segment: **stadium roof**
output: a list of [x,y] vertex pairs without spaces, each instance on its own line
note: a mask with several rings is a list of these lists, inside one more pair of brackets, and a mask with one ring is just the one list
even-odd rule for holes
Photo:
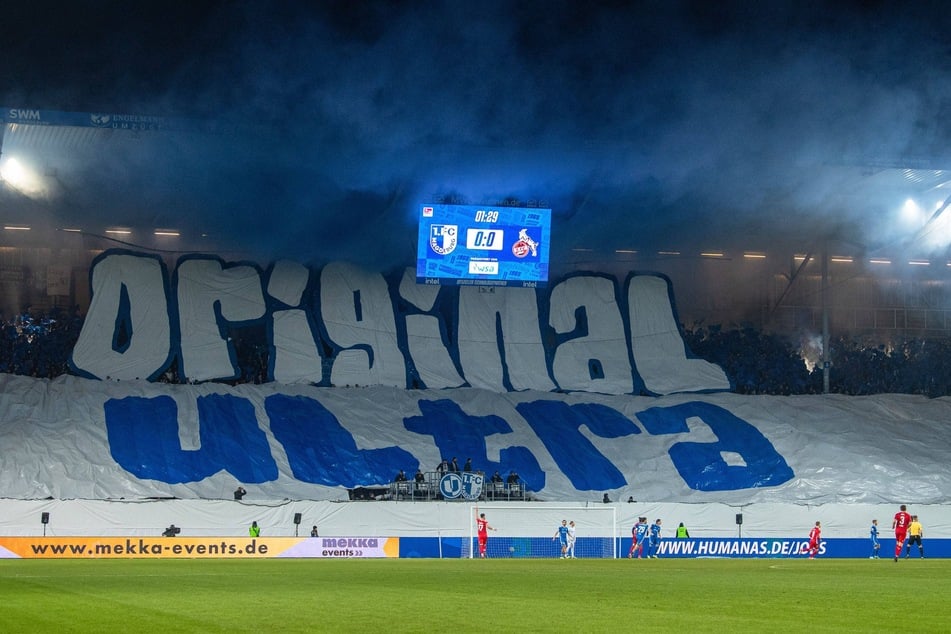
[[[102,236],[114,243],[153,248],[156,230],[178,239],[160,245],[173,250],[207,249],[259,254],[254,244],[261,235],[233,233],[234,218],[215,196],[214,183],[225,193],[233,184],[202,175],[203,170],[227,177],[219,162],[204,166],[201,162],[245,138],[268,132],[231,129],[226,132],[213,122],[140,115],[62,112],[6,107],[0,161],[14,160],[37,176],[35,188],[4,178],[2,221],[5,226],[28,226],[38,231],[79,229],[89,236]],[[638,215],[673,208],[655,197],[656,210],[642,208],[651,204],[650,184],[638,184],[624,191],[604,181],[591,181],[568,198],[547,202],[555,209],[556,261],[606,265],[635,251],[644,255],[659,250],[690,252],[709,250],[806,252],[824,239],[848,241],[866,251],[896,247],[896,240],[870,244],[851,234],[848,225],[802,223],[794,192],[779,189],[764,197],[774,183],[754,179],[744,185],[768,206],[761,221],[744,210],[719,209],[720,217],[698,227],[683,225],[660,236],[637,230],[637,223],[627,220],[631,231],[612,231],[601,217],[608,215],[611,222],[625,222],[625,205]],[[921,158],[884,157],[850,158],[835,163],[798,167],[793,180],[830,187],[822,196],[824,204],[837,206],[835,218],[866,208],[881,214],[900,211],[909,199],[920,199],[924,218],[951,196],[951,172]],[[340,234],[340,214],[366,215],[371,220],[392,212],[392,207],[414,207],[419,202],[400,190],[406,185],[396,182],[388,192],[374,196],[338,195],[326,209],[314,209]],[[416,233],[408,213],[400,224],[404,243],[404,265],[412,262]],[[453,191],[432,193],[431,197],[481,204],[494,201],[470,200]],[[281,223],[282,209],[261,207],[255,211]],[[362,236],[365,241],[386,241],[391,235]],[[309,222],[320,233],[325,224],[319,217]],[[774,211],[786,211],[788,222],[776,221]],[[914,241],[914,229],[909,225],[903,239]],[[342,258],[361,260],[358,254],[337,252]],[[275,172],[274,188],[288,187]],[[605,228],[604,234],[583,229],[588,225]],[[355,233],[367,230],[367,223],[358,223]]]
[[[70,5],[38,21],[16,12],[17,29],[6,39],[3,159],[23,150],[58,195],[3,208],[19,222],[46,214],[51,226],[175,228],[183,235],[209,235],[228,251],[245,251],[257,259],[352,260],[383,269],[413,262],[416,204],[439,198],[484,205],[504,201],[543,201],[554,210],[553,263],[566,269],[611,263],[618,251],[808,249],[820,241],[836,240],[870,249],[900,243],[925,254],[945,257],[946,240],[915,241],[947,190],[950,155],[948,52],[937,4],[812,7],[796,3],[579,4],[571,2],[420,6],[402,3],[323,3],[288,6],[198,0],[184,8],[143,4],[141,20],[121,20],[125,5],[107,2],[94,26],[71,28],[86,9]],[[33,112],[52,115],[51,126],[34,126]],[[907,212],[913,197],[920,217]]]

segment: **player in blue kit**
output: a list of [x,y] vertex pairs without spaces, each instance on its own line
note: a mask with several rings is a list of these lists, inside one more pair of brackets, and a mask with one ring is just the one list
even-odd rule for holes
[[561,524],[558,528],[554,536],[552,541],[560,540],[561,550],[561,558],[566,558],[568,547],[568,543],[569,529],[567,525],[567,520],[562,520]]
[[640,529],[642,522],[643,518],[639,517],[636,523],[633,525],[631,533],[632,537],[631,544],[628,557],[633,558],[635,551],[638,551],[639,538],[638,533]]
[[873,519],[870,530],[870,535],[872,552],[869,558],[876,559],[874,558],[879,558],[880,543],[878,537],[879,533],[877,523],[877,519]]
[[660,535],[661,531],[661,518],[656,519],[654,524],[650,525],[649,534],[649,548],[647,558],[657,558],[657,553],[659,545],[661,539]]
[[640,517],[634,528],[636,540],[637,543],[635,549],[637,553],[637,558],[641,558],[644,555],[649,554],[648,548],[649,532],[649,525],[646,517]]

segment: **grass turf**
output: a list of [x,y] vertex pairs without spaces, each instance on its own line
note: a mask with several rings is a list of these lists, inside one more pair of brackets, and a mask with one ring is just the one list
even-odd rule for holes
[[470,632],[475,630],[513,632],[608,632],[641,630],[693,632],[863,632],[885,629],[946,632],[951,621],[951,560],[830,560],[774,559],[750,560],[665,559],[651,560],[269,560],[0,560],[0,632],[372,632]]

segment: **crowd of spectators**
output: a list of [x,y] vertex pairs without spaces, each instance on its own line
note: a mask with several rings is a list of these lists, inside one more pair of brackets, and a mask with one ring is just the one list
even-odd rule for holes
[[[892,393],[912,394],[936,397],[951,395],[951,342],[944,338],[913,339],[894,344],[869,344],[842,336],[830,338],[829,392],[838,394],[861,395]],[[725,329],[715,326],[684,331],[685,343],[695,356],[720,365],[731,381],[736,393],[782,395],[823,393],[823,365],[817,357],[808,364],[802,351],[807,348],[800,341],[750,328]]]
[[[722,367],[737,393],[778,395],[817,394],[823,392],[823,367],[815,357],[808,362],[809,352],[801,340],[748,327],[725,328],[718,326],[684,328],[685,343],[693,355]],[[869,344],[845,337],[832,337],[830,347],[831,367],[829,377],[830,392],[851,395],[890,393],[916,394],[930,397],[951,396],[951,340],[944,338],[914,339],[893,344]],[[77,307],[70,310],[54,309],[42,314],[27,309],[11,318],[0,317],[0,372],[42,378],[53,378],[70,372],[69,357],[82,329],[82,318]],[[264,383],[267,379],[269,349],[263,328],[246,327],[231,333],[239,366],[239,376],[228,383]],[[158,380],[170,383],[182,383],[175,363]]]
[[0,317],[0,372],[42,378],[53,378],[69,372],[68,359],[82,326],[82,320],[77,307],[70,311],[55,309],[41,315],[34,315],[28,308],[10,318]]
[[687,347],[697,357],[716,364],[722,368],[730,380],[735,392],[743,394],[767,394],[780,395],[821,393],[823,385],[821,367],[818,372],[809,370],[799,351],[799,347],[789,340],[775,335],[771,335],[750,327],[726,329],[716,325],[707,328],[685,329],[684,336]]

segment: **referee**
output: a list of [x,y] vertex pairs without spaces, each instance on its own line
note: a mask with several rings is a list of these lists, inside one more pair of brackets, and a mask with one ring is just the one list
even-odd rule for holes
[[917,515],[913,515],[912,520],[908,528],[908,536],[906,548],[905,558],[909,558],[912,544],[917,544],[919,552],[920,558],[924,558],[923,545],[922,546],[923,529]]

